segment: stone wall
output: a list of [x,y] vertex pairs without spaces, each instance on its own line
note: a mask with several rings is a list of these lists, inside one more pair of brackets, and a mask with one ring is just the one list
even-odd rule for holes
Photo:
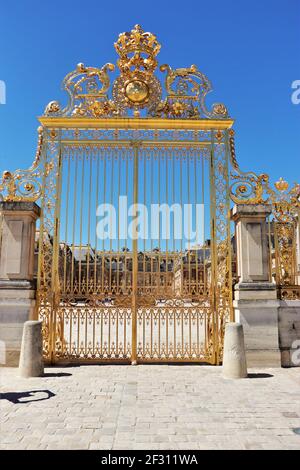
[[300,300],[289,300],[283,301],[282,299],[279,303],[278,313],[279,331],[279,344],[281,352],[281,365],[284,367],[300,367]]

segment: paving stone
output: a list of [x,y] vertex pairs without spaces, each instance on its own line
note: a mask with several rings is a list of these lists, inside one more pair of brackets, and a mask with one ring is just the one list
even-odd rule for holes
[[[300,437],[291,431],[295,427],[300,427],[300,416],[299,371],[295,369],[268,369],[263,371],[273,376],[267,379],[260,378],[237,381],[226,381],[222,377],[220,368],[208,366],[204,367],[189,366],[145,365],[137,367],[112,365],[103,367],[95,366],[68,367],[69,377],[44,377],[27,380],[16,376],[17,369],[1,368],[1,389],[2,393],[50,389],[56,396],[46,400],[15,404],[7,400],[0,401],[1,430],[0,449],[121,449],[143,449],[147,450],[174,449],[300,449]],[[60,373],[64,368],[46,369],[46,373]],[[251,373],[262,373],[253,369]]]

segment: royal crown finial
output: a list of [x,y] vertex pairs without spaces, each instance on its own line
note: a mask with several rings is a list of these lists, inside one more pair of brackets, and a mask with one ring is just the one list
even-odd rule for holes
[[[138,23],[130,32],[121,33],[117,41],[114,45],[117,52],[120,56],[118,63],[121,70],[125,70],[129,67],[135,66],[138,69],[143,68],[147,71],[152,72],[156,68],[157,64],[155,57],[159,52],[161,47],[157,40],[156,36],[150,32],[145,32]],[[142,57],[141,53],[147,54],[149,57]],[[132,53],[134,53],[133,57],[128,56]]]
[[154,72],[158,64],[155,58],[161,47],[156,38],[156,36],[149,32],[145,32],[138,23],[130,32],[121,33],[117,41],[114,45],[116,50],[120,57],[117,63],[121,73],[115,81],[113,88],[113,95],[115,100],[118,104],[119,109],[123,110],[127,108],[132,108],[136,117],[140,116],[140,109],[146,108],[151,109],[155,109],[158,105],[161,98],[161,88],[159,80],[154,76]]
[[286,182],[281,176],[278,181],[274,184],[277,190],[281,192],[285,191],[287,190],[289,186],[288,182]]

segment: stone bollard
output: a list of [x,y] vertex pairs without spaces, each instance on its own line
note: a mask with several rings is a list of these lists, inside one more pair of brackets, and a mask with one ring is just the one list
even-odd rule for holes
[[42,349],[42,321],[26,321],[24,324],[19,365],[19,375],[23,377],[41,377],[44,373],[44,369]]
[[232,378],[234,379],[247,377],[247,368],[245,351],[244,338],[243,328],[242,324],[238,323],[227,323],[225,327],[224,351],[223,356],[223,376],[226,378]]

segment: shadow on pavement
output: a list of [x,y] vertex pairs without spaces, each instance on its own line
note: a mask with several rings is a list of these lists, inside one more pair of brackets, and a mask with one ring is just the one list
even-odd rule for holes
[[248,378],[270,378],[274,376],[272,374],[264,373],[249,373],[248,376]]
[[45,373],[44,372],[43,377],[47,378],[48,377],[63,377],[72,376],[72,374],[71,373],[59,372],[57,373]]
[[[15,404],[23,404],[31,402],[47,400],[55,396],[56,395],[52,392],[48,390],[32,390],[34,391],[22,392],[13,392],[1,393],[0,398],[1,400],[5,399]],[[42,398],[35,398],[33,395],[37,393],[42,393],[47,394],[47,396]],[[30,399],[25,400],[19,401],[24,398],[32,398]]]

